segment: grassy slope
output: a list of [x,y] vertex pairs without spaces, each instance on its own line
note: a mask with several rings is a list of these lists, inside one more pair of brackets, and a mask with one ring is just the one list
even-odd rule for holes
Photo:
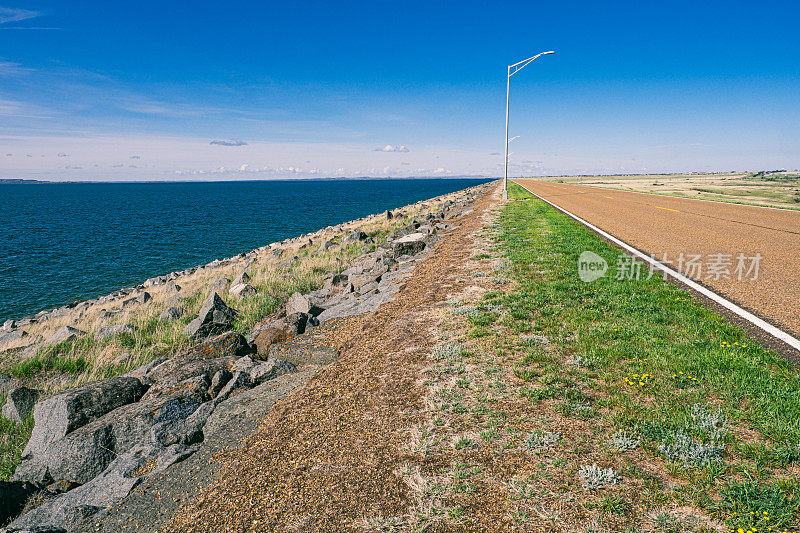
[[[610,274],[593,283],[583,283],[576,275],[577,256],[584,250],[592,250],[614,265],[619,252],[575,222],[536,200],[512,204],[502,217],[502,238],[521,290],[506,297],[508,307],[523,315],[530,313],[537,332],[558,340],[558,357],[579,355],[586,368],[581,377],[607,401],[604,415],[617,428],[641,435],[645,449],[657,456],[659,440],[669,439],[669,431],[687,425],[691,407],[699,402],[722,412],[731,431],[719,441],[727,447],[720,461],[711,461],[706,466],[674,464],[673,474],[690,481],[685,493],[701,508],[726,520],[731,525],[772,527],[796,523],[795,491],[800,487],[795,479],[782,479],[782,468],[799,457],[797,446],[800,441],[800,380],[794,367],[752,342],[743,332],[697,302],[684,291],[666,283],[658,275],[648,280],[615,280]],[[752,501],[742,494],[743,489],[774,499],[769,502]],[[710,442],[709,434],[688,424],[698,442]],[[773,515],[770,521],[750,519],[750,511],[761,517],[764,510]],[[529,196],[525,191],[515,188],[512,198]],[[535,275],[536,270],[549,270],[548,275]],[[722,502],[716,498],[719,492],[727,496]]]
[[[553,531],[736,531],[783,531],[798,527],[800,488],[797,478],[800,461],[800,382],[795,368],[748,338],[746,334],[693,299],[691,294],[654,276],[650,279],[616,280],[614,268],[619,251],[515,185],[509,191],[515,202],[505,205],[493,230],[496,245],[472,258],[484,266],[473,270],[474,283],[489,291],[480,296],[473,292],[451,302],[427,372],[429,424],[415,430],[412,449],[427,456],[449,457],[450,467],[437,473],[409,472],[409,485],[419,487],[416,524],[452,523],[471,529],[502,521],[506,526]],[[602,255],[612,267],[606,277],[590,283],[579,281],[576,260],[585,249]]]

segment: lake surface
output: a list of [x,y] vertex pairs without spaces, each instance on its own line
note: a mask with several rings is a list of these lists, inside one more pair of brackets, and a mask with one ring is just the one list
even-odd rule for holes
[[78,300],[88,299],[143,282],[147,278],[229,257],[283,239],[473,186],[489,180],[459,179],[408,179],[396,180],[257,181],[253,182],[48,184],[0,185],[0,320],[18,318]]

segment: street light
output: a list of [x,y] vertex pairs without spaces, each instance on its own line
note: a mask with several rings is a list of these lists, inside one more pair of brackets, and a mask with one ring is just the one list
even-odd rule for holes
[[546,55],[553,54],[555,51],[546,51],[529,58],[508,66],[507,77],[507,94],[506,117],[505,168],[505,172],[503,186],[502,198],[507,200],[508,167],[508,146],[510,141],[508,137],[509,129],[509,110],[510,88],[510,77],[541,56]]

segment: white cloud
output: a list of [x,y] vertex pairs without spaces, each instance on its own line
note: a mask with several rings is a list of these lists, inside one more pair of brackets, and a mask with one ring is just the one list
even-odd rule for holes
[[210,141],[210,145],[230,146],[231,147],[246,146],[248,143],[240,139],[236,139],[222,140],[217,139]]
[[15,8],[10,8],[0,7],[0,24],[12,22],[17,22],[38,17],[40,13],[30,10]]
[[65,157],[69,157],[69,154],[61,152],[60,152],[56,155],[60,158]]
[[397,152],[406,153],[410,150],[404,145],[399,145],[393,146],[388,144],[382,148],[377,148],[373,151],[386,152]]

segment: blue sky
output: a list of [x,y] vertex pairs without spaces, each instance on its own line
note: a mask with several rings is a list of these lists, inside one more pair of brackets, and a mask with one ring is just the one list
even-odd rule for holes
[[544,50],[556,50],[512,77],[511,98],[512,175],[800,168],[800,8],[790,2],[459,2],[144,2],[32,1],[0,2],[0,177],[67,179],[249,179],[321,176],[499,175],[502,171],[506,65]]

